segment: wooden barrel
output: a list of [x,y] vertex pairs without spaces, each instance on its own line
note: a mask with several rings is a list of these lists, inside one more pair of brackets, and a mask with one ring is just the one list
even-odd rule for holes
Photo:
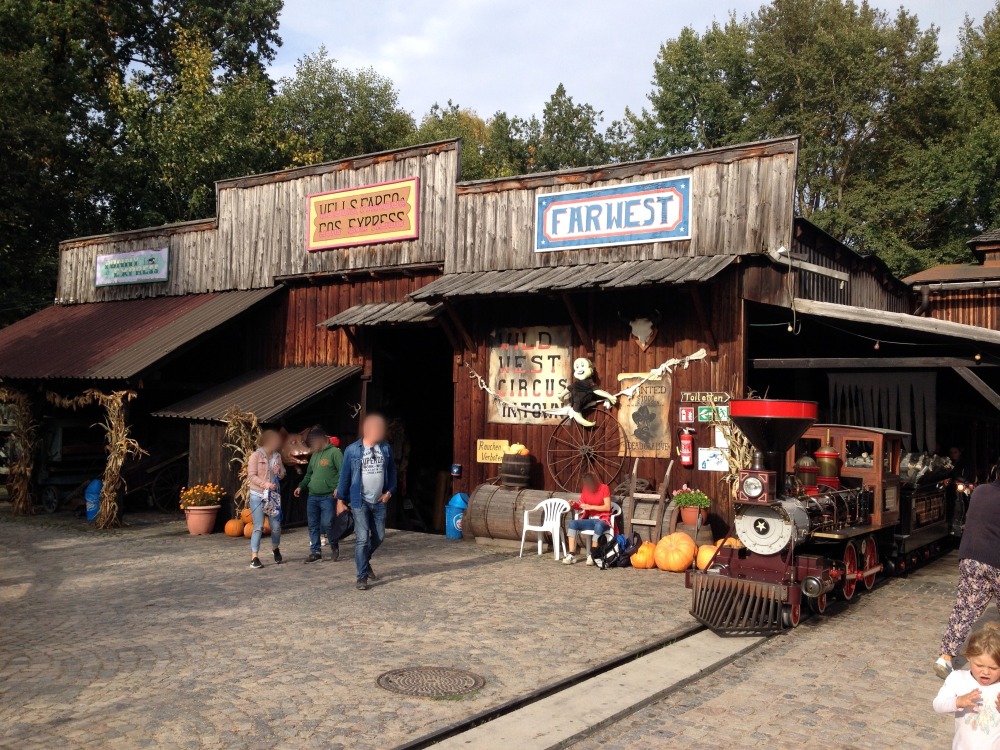
[[[523,490],[493,485],[480,485],[471,493],[469,505],[464,518],[464,523],[470,534],[478,538],[520,540],[523,527],[523,510],[532,508],[540,502],[552,496],[552,493],[538,490]],[[534,542],[534,534],[529,534],[530,540]]]
[[522,455],[504,454],[500,466],[500,479],[502,484],[508,487],[525,488],[529,486],[532,467],[532,455]]

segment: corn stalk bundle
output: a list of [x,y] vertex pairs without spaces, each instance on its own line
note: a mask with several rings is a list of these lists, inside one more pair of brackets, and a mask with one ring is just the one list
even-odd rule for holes
[[34,511],[34,504],[30,492],[30,486],[35,454],[36,426],[32,418],[30,399],[21,391],[5,386],[0,386],[0,402],[12,404],[14,416],[14,426],[9,439],[9,444],[11,450],[8,481],[14,515],[31,515]]
[[243,510],[249,506],[249,480],[247,472],[247,464],[249,457],[257,447],[262,432],[256,415],[252,412],[244,412],[234,405],[223,415],[223,420],[226,424],[225,435],[226,440],[225,447],[229,448],[233,454],[230,462],[237,465],[239,472],[240,486],[234,495],[234,517],[239,517]]
[[[721,420],[717,408],[713,406],[712,419],[709,426],[720,431],[725,445],[719,448],[726,459],[729,467],[728,472],[721,476],[720,481],[728,485],[731,500],[735,500],[739,475],[739,470],[751,468],[754,456],[755,448],[742,431],[730,420]],[[752,391],[747,398],[754,397]]]
[[102,480],[103,484],[100,499],[100,508],[96,521],[97,528],[110,529],[121,525],[118,501],[118,495],[123,483],[120,470],[129,457],[138,458],[146,453],[135,439],[130,437],[126,417],[127,403],[138,395],[133,391],[115,391],[107,394],[94,389],[89,389],[75,398],[66,398],[51,392],[46,392],[46,398],[54,405],[75,410],[94,403],[99,404],[105,411],[105,420],[99,424],[105,432],[107,459]]

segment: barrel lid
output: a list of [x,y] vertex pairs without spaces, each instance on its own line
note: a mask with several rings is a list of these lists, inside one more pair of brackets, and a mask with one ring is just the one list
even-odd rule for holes
[[469,497],[466,493],[457,493],[451,498],[447,504],[447,507],[465,509],[468,507]]

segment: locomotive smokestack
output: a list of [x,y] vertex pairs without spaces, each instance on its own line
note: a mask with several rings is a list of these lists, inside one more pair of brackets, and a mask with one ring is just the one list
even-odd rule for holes
[[762,453],[766,468],[777,473],[777,489],[779,493],[784,491],[785,453],[818,418],[817,402],[763,399],[730,400],[730,419],[746,436],[758,452]]

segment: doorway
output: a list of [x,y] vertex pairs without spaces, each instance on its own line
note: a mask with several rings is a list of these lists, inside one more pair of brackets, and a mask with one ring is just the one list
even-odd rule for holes
[[451,494],[450,466],[453,460],[454,408],[453,351],[445,335],[437,328],[379,329],[371,332],[372,376],[367,389],[366,410],[384,413],[389,425],[389,435],[399,471],[397,496],[389,503],[387,523],[390,527],[437,533],[444,532],[444,506]]

